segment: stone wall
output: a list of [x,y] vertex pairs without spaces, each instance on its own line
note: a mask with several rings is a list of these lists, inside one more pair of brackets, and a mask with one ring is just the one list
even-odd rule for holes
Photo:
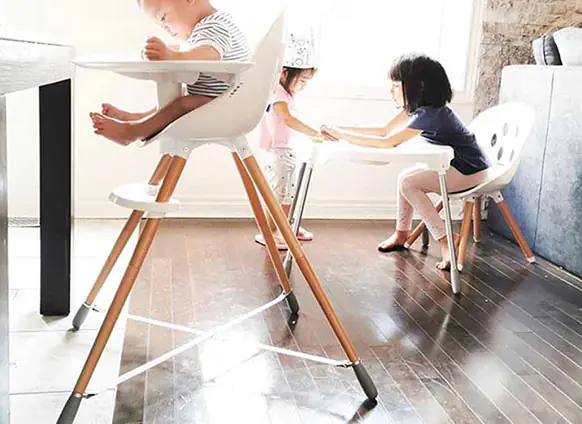
[[508,65],[533,63],[533,55],[531,45],[533,40],[553,27],[559,22],[571,16],[582,8],[582,0],[480,0],[486,2],[484,17],[477,82],[475,90],[475,114],[497,103],[502,68]]

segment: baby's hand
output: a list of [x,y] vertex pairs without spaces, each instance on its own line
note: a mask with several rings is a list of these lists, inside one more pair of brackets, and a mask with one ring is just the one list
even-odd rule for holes
[[156,37],[150,37],[147,41],[144,49],[142,53],[145,59],[153,61],[168,60],[173,60],[175,51],[167,46],[163,41]]

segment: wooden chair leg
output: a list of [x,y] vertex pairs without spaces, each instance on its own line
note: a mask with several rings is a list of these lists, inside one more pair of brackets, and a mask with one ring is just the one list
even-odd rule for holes
[[512,231],[515,238],[522,250],[526,258],[529,263],[535,263],[536,259],[533,253],[528,245],[524,235],[513,217],[505,201],[502,201],[498,203],[499,208]]
[[330,324],[349,360],[353,362],[357,361],[358,357],[352,343],[338,318],[321,286],[320,282],[313,268],[305,256],[303,249],[293,233],[286,216],[271,191],[254,156],[250,156],[243,161],[250,175],[254,182],[278,228],[297,262],[300,269]]
[[287,218],[272,192],[254,156],[252,155],[244,159],[244,164],[263,199],[271,215],[295,259],[300,270],[311,290],[347,357],[352,364],[355,373],[364,391],[369,399],[376,399],[378,392],[372,380],[361,362],[353,345],[346,331],[341,323],[321,285],[319,279],[292,230]]
[[[406,246],[411,246],[423,233],[426,227],[427,226],[423,223],[425,222],[420,222],[407,239],[406,244]],[[443,208],[443,203],[441,199],[436,206],[436,210],[440,213]]]
[[[277,274],[280,283],[283,288],[285,293],[292,295],[292,288],[290,282],[286,273],[271,230],[265,213],[262,207],[261,202],[254,185],[249,174],[237,153],[233,153],[234,161],[241,178],[257,224],[264,238],[269,256]],[[295,298],[289,302],[291,308],[293,313],[298,313],[298,305]]]
[[[95,300],[110,274],[112,270],[138,225],[144,214],[143,211],[134,210],[129,217],[115,243],[92,288],[83,305],[81,305],[73,320],[73,328],[79,330],[93,307]],[[166,174],[171,161],[171,156],[167,154],[162,156],[152,176],[149,181],[149,185],[157,185],[162,181]]]
[[474,204],[470,201],[466,201],[464,207],[464,211],[461,229],[461,237],[459,246],[458,261],[458,266],[459,270],[462,270],[464,264],[469,237],[471,228],[471,222]]
[[482,218],[481,214],[482,210],[482,197],[480,196],[475,199],[475,202],[473,216],[473,237],[475,243],[480,243],[481,239],[481,222]]
[[[83,395],[108,341],[115,324],[132,289],[161,222],[161,218],[149,218],[146,222],[133,255],[102,325],[74,389],[73,395]],[[175,156],[172,160],[157,197],[156,201],[161,203],[169,201],[175,189],[186,163],[186,159]]]

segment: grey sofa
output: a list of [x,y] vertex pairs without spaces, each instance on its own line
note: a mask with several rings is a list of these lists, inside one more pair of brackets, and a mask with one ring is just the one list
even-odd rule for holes
[[[518,65],[503,69],[500,102],[521,101],[532,105],[536,112],[536,123],[523,151],[519,170],[514,179],[504,192],[504,197],[534,252],[582,277],[582,67],[542,66]],[[495,205],[490,205],[488,216],[488,226],[495,232],[511,239],[511,233]]]

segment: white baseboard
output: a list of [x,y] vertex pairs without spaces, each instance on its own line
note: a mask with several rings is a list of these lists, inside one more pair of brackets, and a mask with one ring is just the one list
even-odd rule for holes
[[[321,200],[315,199],[307,204],[304,217],[308,219],[364,219],[368,220],[377,219],[383,220],[396,218],[396,202],[367,201],[353,202]],[[170,217],[191,218],[252,218],[251,210],[246,200],[242,198],[207,199],[181,198],[182,206],[180,212],[169,215]],[[84,199],[75,203],[74,214],[77,219],[126,218],[130,212],[105,200]],[[461,205],[456,202],[452,204],[453,220],[460,219],[462,211]]]

